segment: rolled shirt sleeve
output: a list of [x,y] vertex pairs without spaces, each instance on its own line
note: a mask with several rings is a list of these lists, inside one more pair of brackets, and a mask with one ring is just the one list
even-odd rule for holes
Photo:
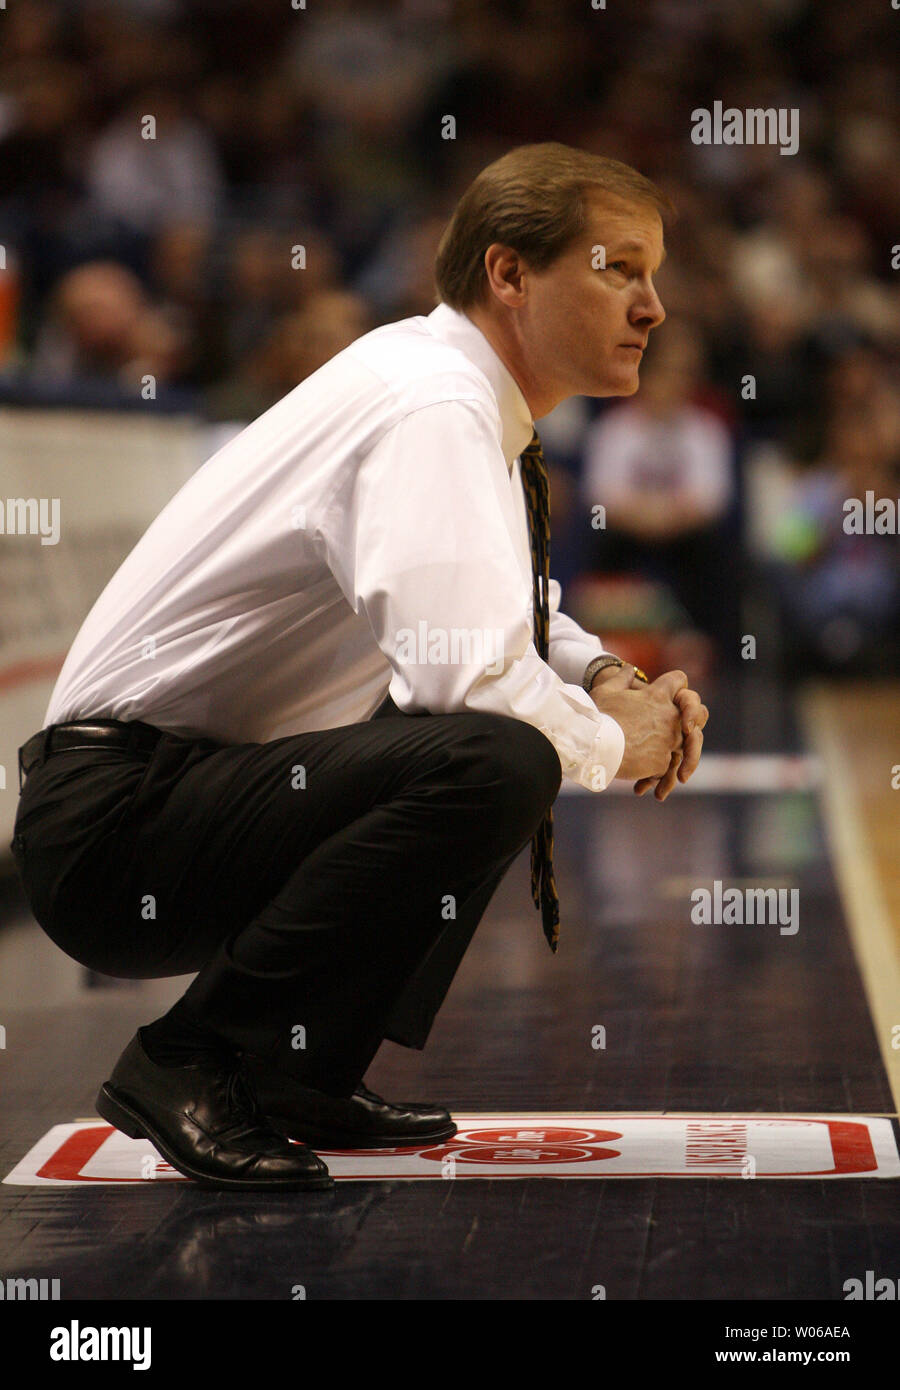
[[[331,568],[355,612],[364,614],[393,672],[389,690],[394,703],[406,713],[492,712],[520,719],[541,730],[558,751],[563,775],[593,791],[606,789],[624,756],[624,733],[616,721],[600,712],[580,684],[585,665],[603,647],[557,610],[551,620],[551,647],[557,669],[540,658],[533,643],[532,578],[523,574],[513,537],[517,521],[508,469],[500,447],[496,419],[486,401],[462,398],[419,407],[391,427],[359,465],[351,497],[330,513],[325,534]],[[556,610],[561,592],[555,584]]]

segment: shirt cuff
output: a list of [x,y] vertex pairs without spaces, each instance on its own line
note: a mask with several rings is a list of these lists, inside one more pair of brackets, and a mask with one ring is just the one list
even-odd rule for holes
[[[566,692],[569,697],[578,701],[593,715],[594,731],[587,745],[577,738],[568,738],[566,732],[557,728],[551,734],[544,730],[554,743],[561,762],[563,777],[580,785],[591,791],[604,791],[615,777],[623,759],[625,750],[625,737],[621,726],[610,716],[599,711],[588,693],[579,685],[567,684]],[[582,721],[578,720],[578,728],[583,728]]]

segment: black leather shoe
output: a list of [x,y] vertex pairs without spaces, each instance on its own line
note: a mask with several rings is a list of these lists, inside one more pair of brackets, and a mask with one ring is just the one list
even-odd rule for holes
[[261,1111],[274,1128],[291,1138],[320,1149],[368,1149],[422,1146],[450,1138],[458,1131],[447,1110],[430,1105],[402,1102],[391,1104],[361,1084],[350,1098],[336,1098],[320,1091],[299,1086],[286,1073],[274,1071],[261,1059],[244,1053],[242,1067]]
[[210,1053],[209,1058],[183,1066],[163,1067],[153,1062],[145,1052],[138,1033],[128,1045],[96,1098],[96,1109],[102,1117],[131,1138],[146,1137],[175,1169],[204,1186],[245,1190],[325,1189],[334,1186],[326,1165],[306,1146],[290,1144],[258,1114],[253,1096],[247,1092],[236,1057]]

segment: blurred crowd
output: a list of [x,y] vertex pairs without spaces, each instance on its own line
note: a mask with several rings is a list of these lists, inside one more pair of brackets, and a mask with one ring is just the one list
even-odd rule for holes
[[[900,128],[896,52],[898,15],[882,0],[635,0],[598,9],[586,0],[314,0],[14,0],[0,15],[0,245],[0,400],[116,406],[145,401],[150,377],[156,408],[188,409],[216,421],[250,421],[367,328],[434,307],[432,269],[437,240],[458,196],[481,167],[513,145],[552,138],[629,162],[660,184],[680,210],[657,283],[670,319],[646,353],[640,394],[629,402],[568,401],[541,425],[552,474],[555,570],[563,582],[587,571],[637,577],[666,587],[686,621],[722,653],[737,654],[746,583],[767,585],[792,667],[879,670],[896,665],[900,602],[896,535],[852,537],[842,528],[841,498],[900,495],[900,253]],[[784,156],[777,145],[692,144],[692,109],[731,106],[799,109],[799,153]],[[590,523],[602,502],[606,525]]]

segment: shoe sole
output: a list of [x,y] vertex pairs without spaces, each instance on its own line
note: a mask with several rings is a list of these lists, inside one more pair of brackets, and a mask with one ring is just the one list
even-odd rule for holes
[[266,1120],[287,1137],[302,1142],[317,1150],[335,1151],[344,1149],[357,1150],[395,1149],[399,1148],[420,1149],[454,1137],[459,1132],[455,1122],[425,1134],[413,1136],[382,1135],[368,1136],[342,1136],[312,1127],[298,1127],[291,1122],[266,1114]]
[[175,1154],[169,1145],[156,1132],[146,1118],[117,1096],[108,1083],[104,1083],[96,1097],[95,1108],[102,1118],[132,1139],[147,1138],[171,1166],[198,1184],[206,1187],[264,1191],[325,1190],[334,1186],[334,1180],[329,1174],[303,1179],[275,1181],[215,1177],[195,1168]]

